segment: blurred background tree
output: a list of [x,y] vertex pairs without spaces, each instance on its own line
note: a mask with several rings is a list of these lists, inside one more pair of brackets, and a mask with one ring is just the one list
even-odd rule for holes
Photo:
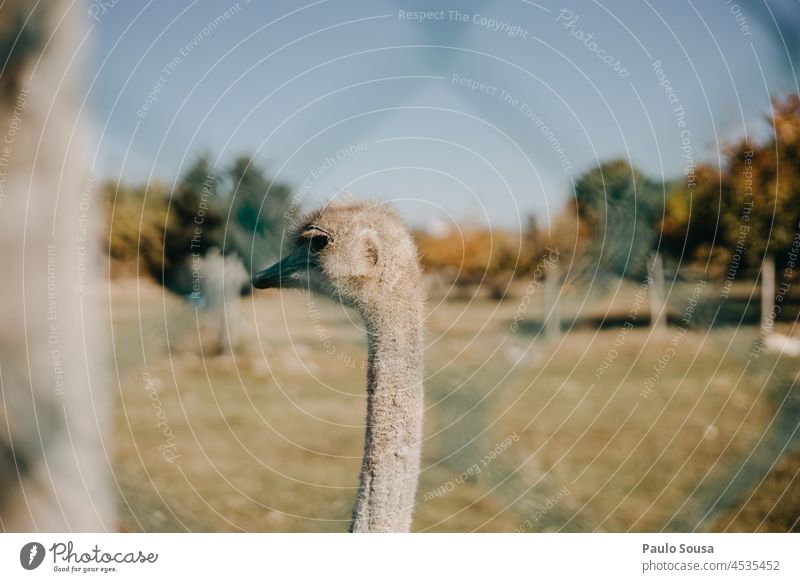
[[730,153],[728,174],[733,183],[735,205],[743,205],[747,202],[746,161],[748,151],[752,151],[752,192],[753,210],[750,222],[752,242],[748,247],[747,256],[750,265],[757,268],[763,260],[778,260],[780,267],[785,264],[787,254],[797,233],[800,220],[800,138],[800,96],[792,95],[782,100],[773,100],[773,111],[769,118],[774,134],[764,143],[748,149],[746,142],[742,142]]
[[175,187],[169,207],[163,242],[163,263],[159,272],[157,264],[151,265],[151,274],[162,284],[169,289],[181,295],[187,295],[192,292],[192,256],[203,257],[211,247],[219,247],[222,243],[222,229],[224,217],[221,211],[219,197],[220,186],[219,177],[211,165],[207,155],[201,155],[189,167]]
[[731,258],[731,253],[727,245],[727,235],[721,226],[723,209],[732,204],[732,195],[730,184],[720,169],[708,164],[700,164],[695,169],[694,185],[690,186],[685,180],[675,182],[669,190],[664,215],[660,226],[663,250],[672,262],[680,266],[695,263],[702,266],[703,270],[711,276],[717,278],[722,277]]
[[163,260],[163,241],[167,210],[167,190],[161,183],[153,182],[147,186],[129,187],[122,183],[110,181],[103,184],[101,188],[109,224],[105,234],[103,243],[110,259],[110,272],[112,277],[138,275],[144,273],[151,273],[154,265],[160,273]]
[[772,130],[770,136],[760,145],[741,140],[725,148],[721,169],[708,164],[698,166],[696,186],[691,190],[685,183],[678,184],[670,191],[662,227],[666,248],[677,258],[709,264],[712,274],[723,275],[730,265],[731,256],[740,242],[742,247],[741,268],[755,275],[765,259],[776,258],[779,266],[784,266],[800,221],[800,96],[792,95],[773,101],[773,112],[768,118]]
[[[721,166],[698,164],[693,180],[657,181],[621,159],[605,162],[582,173],[574,183],[573,195],[545,228],[532,216],[520,230],[470,225],[415,233],[426,272],[441,279],[445,288],[484,285],[494,299],[504,297],[513,279],[529,279],[535,271],[547,247],[558,250],[562,273],[570,278],[570,286],[587,279],[595,286],[608,276],[642,280],[656,262],[654,253],[658,250],[666,256],[668,265],[682,271],[697,269],[707,277],[721,280],[734,271],[737,279],[756,276],[762,268],[773,271],[785,265],[800,224],[800,97],[793,95],[775,100],[768,120],[773,131],[758,145],[742,140],[725,148]],[[199,155],[174,185],[171,201],[168,187],[156,182],[141,187],[109,182],[104,187],[110,222],[106,240],[112,275],[148,273],[177,294],[191,293],[191,260],[194,255],[204,257],[210,248],[219,248],[225,256],[238,255],[248,273],[278,258],[282,236],[292,208],[290,186],[274,180],[251,156],[242,155],[221,171],[214,167],[207,156]],[[766,298],[775,294],[768,288],[762,293]]]
[[240,156],[234,160],[228,172],[231,190],[228,200],[228,226],[224,248],[225,252],[236,251],[242,259],[247,269],[251,271],[279,259],[282,234],[289,220],[286,216],[291,207],[291,188],[287,185],[269,178],[265,170],[256,163],[252,156]]
[[227,171],[221,174],[212,165],[207,155],[199,155],[175,184],[172,194],[160,183],[132,187],[115,183],[104,184],[104,190],[109,219],[106,241],[113,276],[147,274],[176,294],[189,296],[194,290],[195,272],[210,249],[217,248],[225,255],[238,255],[248,273],[277,258],[290,206],[291,189],[286,185],[269,179],[263,169],[248,156],[236,158]]
[[647,272],[648,262],[657,246],[658,238],[655,226],[662,216],[664,207],[664,185],[650,179],[626,161],[619,159],[603,163],[583,173],[577,180],[574,187],[574,200],[578,220],[591,240],[591,245],[582,245],[581,256],[587,268],[591,269],[594,279],[598,275],[612,275],[641,280]]

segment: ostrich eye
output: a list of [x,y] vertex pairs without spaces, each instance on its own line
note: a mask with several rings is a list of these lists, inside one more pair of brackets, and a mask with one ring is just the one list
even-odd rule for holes
[[311,224],[301,233],[301,240],[309,241],[309,248],[312,253],[318,253],[326,247],[332,238],[331,234],[326,230]]
[[314,236],[311,238],[310,245],[311,250],[315,253],[319,252],[324,249],[327,245],[329,241],[328,237],[324,235]]

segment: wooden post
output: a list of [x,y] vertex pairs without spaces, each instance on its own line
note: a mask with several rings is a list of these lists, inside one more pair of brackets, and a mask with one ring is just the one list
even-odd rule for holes
[[234,255],[223,257],[218,248],[214,247],[207,252],[203,262],[203,277],[202,284],[206,302],[205,307],[206,326],[215,345],[216,353],[220,354],[233,351],[239,342],[239,334],[241,325],[238,304],[242,285],[247,279],[247,273],[240,259]]
[[650,316],[651,330],[655,333],[662,333],[666,326],[665,285],[663,262],[660,254],[657,252],[652,256],[652,261],[648,263],[649,280],[648,295],[650,307]]
[[561,282],[560,269],[557,260],[548,260],[544,284],[545,288],[545,335],[548,340],[557,341],[561,334],[561,317],[559,297],[561,289]]
[[773,255],[769,254],[764,257],[761,270],[761,329],[762,337],[766,337],[772,332],[774,321],[775,288],[775,260]]

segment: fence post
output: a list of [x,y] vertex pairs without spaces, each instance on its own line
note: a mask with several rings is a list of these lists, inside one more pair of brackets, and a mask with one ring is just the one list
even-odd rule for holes
[[561,278],[560,269],[556,258],[555,260],[548,261],[544,284],[545,288],[545,334],[548,340],[557,341],[561,334],[561,312],[559,298],[561,287]]
[[761,270],[761,329],[762,337],[767,337],[772,331],[774,325],[774,321],[775,285],[775,260],[773,255],[769,254],[764,257]]
[[659,333],[663,332],[666,326],[665,284],[663,262],[660,253],[656,252],[652,256],[652,261],[648,263],[649,281],[648,293],[650,308],[650,316],[651,330],[655,333]]

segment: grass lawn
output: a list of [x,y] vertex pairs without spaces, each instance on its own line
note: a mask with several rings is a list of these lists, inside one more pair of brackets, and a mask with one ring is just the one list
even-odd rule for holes
[[[551,343],[524,325],[514,332],[511,326],[525,288],[505,300],[433,301],[429,303],[424,458],[414,525],[416,531],[523,531],[786,530],[797,526],[798,501],[797,398],[791,386],[799,361],[751,352],[757,328],[750,326],[686,331],[671,326],[661,337],[651,337],[648,326],[633,327],[622,337],[619,326],[600,328],[576,327]],[[115,467],[125,531],[345,531],[355,496],[363,439],[365,407],[365,338],[358,319],[336,305],[299,293],[264,292],[242,299],[243,340],[234,355],[214,355],[196,310],[146,280],[125,280],[112,284],[115,368],[110,371],[117,391]],[[628,317],[638,287],[626,284],[609,300],[588,301],[579,312],[602,316],[611,304],[618,317]],[[680,315],[692,286],[671,295],[671,309]],[[534,295],[525,313],[541,316],[540,298]],[[583,300],[573,296],[570,306],[575,313]],[[646,320],[646,304],[635,320]]]

